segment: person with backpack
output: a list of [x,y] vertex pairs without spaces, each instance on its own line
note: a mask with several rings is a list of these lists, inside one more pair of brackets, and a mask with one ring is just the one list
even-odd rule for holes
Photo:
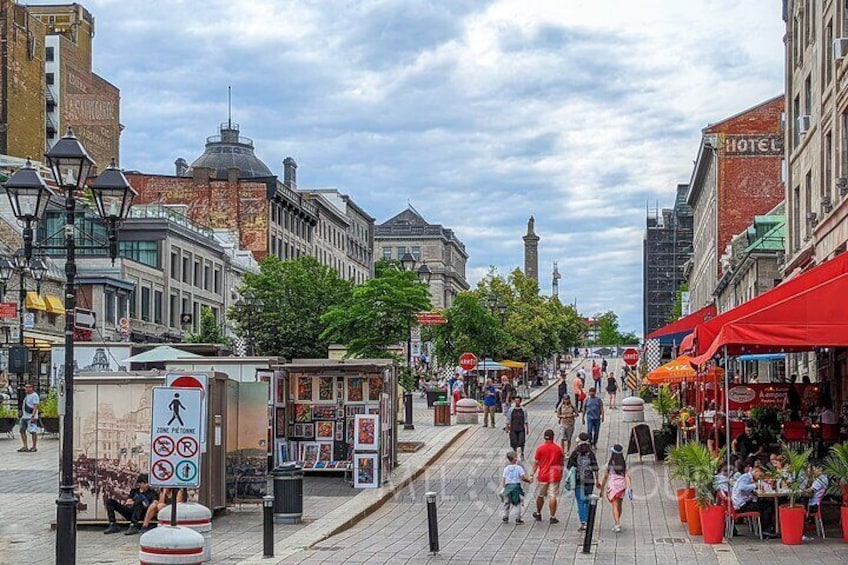
[[520,460],[524,460],[524,454],[526,437],[529,433],[529,421],[526,409],[521,406],[522,397],[517,394],[514,398],[514,405],[507,410],[506,417],[507,424],[505,430],[509,435],[511,449],[519,454]]
[[615,377],[613,373],[610,373],[607,379],[606,391],[607,391],[609,399],[609,405],[611,410],[615,410],[615,406],[616,394],[618,389],[618,385]]
[[558,400],[555,409],[556,410],[562,402],[564,397],[568,397],[568,391],[566,375],[563,372],[560,376],[557,391],[558,389]]
[[580,523],[579,532],[585,531],[589,512],[589,503],[588,499],[596,485],[600,488],[600,484],[597,479],[598,469],[597,460],[589,442],[589,435],[585,432],[581,432],[578,437],[579,442],[569,457],[566,466],[568,470],[575,469],[575,485],[574,489]]
[[612,506],[614,524],[612,531],[618,534],[621,530],[620,523],[624,496],[626,491],[628,497],[632,500],[632,485],[630,476],[627,470],[623,446],[616,444],[611,449],[611,455],[604,474],[599,490],[603,491],[605,485],[606,487],[606,497]]
[[604,419],[604,408],[602,400],[596,396],[596,390],[594,387],[589,389],[589,397],[585,400],[582,418],[582,422],[587,425],[587,429],[589,436],[592,448],[597,447],[601,424]]
[[[506,420],[506,415],[513,401],[516,391],[515,387],[511,383],[509,378],[505,375],[501,377],[500,398],[502,409],[503,415]],[[504,421],[508,424],[507,420]]]

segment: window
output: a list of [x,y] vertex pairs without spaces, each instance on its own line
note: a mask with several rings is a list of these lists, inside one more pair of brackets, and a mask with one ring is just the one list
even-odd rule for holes
[[809,216],[812,211],[812,180],[811,171],[808,170],[805,177],[805,187],[804,185],[805,193],[804,195],[805,199],[805,211],[808,216],[804,226],[806,226],[805,235],[809,237],[812,230],[812,222]]
[[797,95],[793,101],[793,106],[792,121],[791,125],[793,133],[793,147],[797,147],[800,142],[799,118],[801,114],[801,106],[800,95]]
[[157,242],[153,241],[119,241],[119,255],[121,256],[158,269],[160,267]]
[[107,325],[115,325],[117,321],[115,315],[115,292],[112,290],[106,290],[104,293],[104,305],[105,321]]
[[189,314],[191,313],[190,308],[190,299],[187,294],[186,296],[182,297],[180,314]]
[[823,159],[824,165],[824,172],[821,184],[821,197],[831,197],[831,184],[833,183],[832,160],[833,143],[832,142],[832,132],[828,131],[825,136],[824,151]]
[[221,294],[221,269],[215,268],[213,275],[213,291],[217,294]]
[[149,287],[141,287],[141,320],[146,321],[150,321],[150,307],[151,293]]
[[117,315],[118,319],[123,318],[128,318],[129,298],[128,294],[124,291],[120,291],[117,296]]
[[194,264],[193,279],[193,285],[199,288],[202,288],[201,271],[201,265],[200,261],[195,261]]
[[175,280],[179,280],[179,255],[178,251],[172,251],[170,255],[171,259],[170,268],[170,277]]
[[219,309],[215,307],[211,307],[210,309],[213,315],[216,322],[216,323],[220,323],[219,313]]
[[54,61],[54,47],[46,47],[45,50],[45,61],[50,62]]
[[171,294],[169,298],[169,327],[179,327],[178,321],[179,319],[179,298],[176,294]]
[[190,258],[185,255],[182,259],[182,281],[187,283],[190,282]]
[[405,247],[398,247],[397,250],[397,260],[401,260],[403,256],[407,252],[407,248]]
[[138,319],[137,313],[136,292],[134,290],[129,293],[128,297],[129,311],[129,318],[134,319]]
[[392,258],[392,248],[390,247],[383,247],[382,250],[382,255],[383,259],[387,259],[387,260]]
[[824,63],[825,67],[824,71],[825,85],[829,85],[832,80],[833,67],[834,63],[833,59],[834,55],[833,44],[834,40],[833,29],[833,23],[831,19],[827,24],[825,31],[825,43],[823,47],[825,58]]
[[414,257],[416,261],[420,261],[421,259],[421,250],[420,246],[414,246],[410,249],[412,249],[411,253]]
[[808,74],[805,80],[804,85],[804,94],[805,98],[804,103],[804,114],[812,116],[812,89],[811,76],[812,75]]
[[208,291],[211,290],[212,286],[211,271],[211,266],[208,264],[204,264],[204,289]]
[[54,85],[54,79],[55,81],[54,73],[50,72],[51,73],[46,73],[46,84],[49,85]]
[[159,290],[154,290],[153,313],[153,322],[157,324],[162,324],[163,304],[163,292]]
[[200,305],[196,300],[193,304],[192,315],[193,313],[193,318],[192,323],[193,327],[193,331],[197,331],[199,326],[200,310]]

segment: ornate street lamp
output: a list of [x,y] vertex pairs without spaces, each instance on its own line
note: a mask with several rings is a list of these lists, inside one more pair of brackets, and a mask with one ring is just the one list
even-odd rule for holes
[[0,299],[5,299],[6,286],[14,271],[15,267],[11,260],[6,257],[0,257],[0,295]]
[[47,265],[44,259],[39,256],[32,259],[30,263],[30,271],[32,276],[36,283],[36,292],[40,295],[42,283],[47,273],[48,269]]
[[415,256],[408,252],[405,252],[400,259],[401,265],[404,271],[409,271],[413,270],[416,263]]
[[100,216],[107,223],[109,252],[113,264],[118,255],[117,227],[129,214],[133,200],[137,193],[131,186],[123,173],[117,166],[113,157],[109,165],[95,180],[90,187],[92,196]]
[[431,279],[432,273],[428,266],[424,262],[418,269],[417,271],[419,279],[423,284],[429,285]]
[[32,253],[32,247],[33,233],[32,226],[42,219],[53,192],[49,189],[28,158],[26,164],[15,172],[7,181],[4,186],[14,215],[23,226],[24,256],[28,259]]

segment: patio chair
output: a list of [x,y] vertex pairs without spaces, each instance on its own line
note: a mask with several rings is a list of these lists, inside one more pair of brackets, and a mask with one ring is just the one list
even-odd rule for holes
[[811,515],[810,512],[809,506],[807,506],[806,511],[806,518],[813,517],[816,529],[816,533],[823,539],[826,538],[824,525],[822,515],[822,506],[823,505],[819,504],[814,514]]
[[783,436],[785,441],[791,446],[796,449],[801,447],[808,441],[807,432],[807,428],[805,422],[798,422],[790,421],[783,424]]
[[727,497],[723,492],[717,492],[719,503],[730,509],[726,519],[725,538],[732,539],[735,525],[737,520],[741,519],[745,519],[752,534],[756,535],[762,540],[763,538],[760,512],[756,511],[740,512],[734,509],[732,504],[729,504]]

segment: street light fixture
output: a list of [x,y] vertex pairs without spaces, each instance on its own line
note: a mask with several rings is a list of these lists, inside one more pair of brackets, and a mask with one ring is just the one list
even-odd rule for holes
[[404,271],[413,271],[416,261],[415,256],[409,252],[405,252],[400,259],[401,265]]
[[417,271],[419,279],[423,284],[429,285],[432,275],[432,273],[428,266],[424,262],[418,269]]
[[40,256],[32,259],[30,263],[30,271],[32,276],[36,283],[36,292],[40,295],[42,283],[47,273],[48,269],[47,265],[44,259]]
[[[59,394],[66,396],[62,430],[60,492],[57,502],[56,539],[56,563],[63,565],[76,563],[76,514],[77,500],[73,492],[74,384],[74,314],[76,303],[76,260],[75,219],[76,203],[75,194],[83,188],[95,163],[69,127],[67,132],[46,154],[47,163],[64,199],[65,223],[63,230],[64,246],[41,248],[65,250],[65,340],[64,377]],[[12,208],[18,221],[24,224],[24,257],[28,262],[32,255],[32,225],[43,218],[49,200],[54,194],[40,178],[30,162],[14,174],[5,185]],[[109,243],[108,247],[110,258],[114,261],[118,254],[117,227],[127,216],[136,193],[114,162],[91,184],[91,191],[99,215],[107,224]],[[102,245],[83,247],[87,249],[103,249]]]

